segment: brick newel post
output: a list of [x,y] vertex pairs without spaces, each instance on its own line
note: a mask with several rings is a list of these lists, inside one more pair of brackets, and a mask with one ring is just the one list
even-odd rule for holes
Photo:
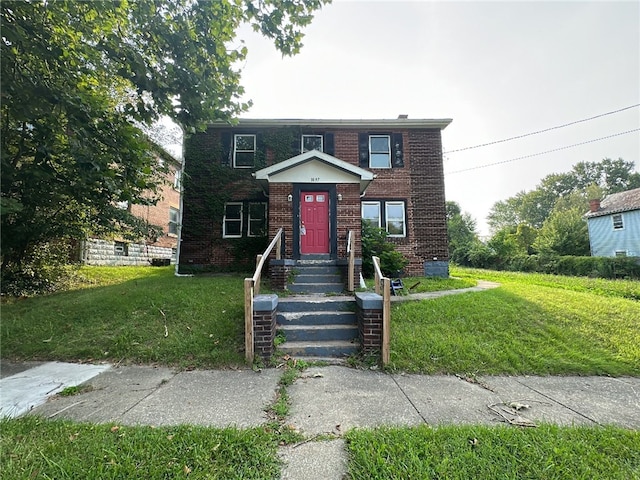
[[261,357],[266,363],[270,360],[274,352],[274,341],[276,330],[276,321],[278,298],[274,293],[267,295],[259,295],[255,296],[253,306],[254,348],[255,355]]
[[356,297],[358,325],[361,348],[364,355],[380,355],[382,350],[383,307],[383,297],[377,294],[368,292],[357,292]]

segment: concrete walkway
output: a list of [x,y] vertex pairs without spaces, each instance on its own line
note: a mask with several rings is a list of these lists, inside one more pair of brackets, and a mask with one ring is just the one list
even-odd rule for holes
[[[345,474],[347,462],[342,435],[354,427],[371,428],[382,425],[408,426],[426,424],[435,426],[444,424],[529,425],[545,422],[563,425],[611,425],[640,430],[640,378],[580,377],[519,377],[495,376],[472,378],[394,374],[336,366],[308,368],[288,389],[292,405],[287,421],[310,441],[279,449],[285,463],[282,479],[308,478],[339,479]],[[28,413],[54,419],[60,418],[90,422],[113,422],[124,425],[161,425],[194,424],[218,427],[235,426],[243,428],[262,425],[268,421],[265,411],[274,401],[282,369],[266,369],[260,372],[241,370],[175,372],[169,368],[144,366],[112,367],[102,365],[94,367],[92,378],[77,377],[88,386],[83,393],[69,397],[51,396],[47,402],[31,406],[26,398],[20,398],[20,405],[27,404]],[[13,364],[3,361],[0,393],[5,413],[5,401],[25,393],[24,382],[40,382],[47,386],[51,380],[42,377],[42,372],[70,364]],[[73,379],[66,379],[68,385],[56,383],[56,391],[75,383]]]

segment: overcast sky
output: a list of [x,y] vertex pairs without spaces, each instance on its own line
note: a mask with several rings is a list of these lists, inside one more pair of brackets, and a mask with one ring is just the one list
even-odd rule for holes
[[283,59],[270,42],[247,29],[239,31],[249,50],[242,77],[247,97],[255,103],[245,118],[273,118],[392,119],[404,113],[411,118],[453,118],[443,135],[445,175],[447,200],[455,201],[477,221],[479,234],[488,234],[485,217],[495,201],[504,200],[523,190],[530,191],[548,174],[566,172],[577,162],[620,158],[640,164],[640,131],[634,132],[548,154],[517,160],[510,160],[640,128],[640,107],[635,106],[624,111],[526,138],[459,152],[450,151],[546,129],[640,104],[640,2],[558,2],[338,1],[324,7],[305,31],[304,47],[298,56]]

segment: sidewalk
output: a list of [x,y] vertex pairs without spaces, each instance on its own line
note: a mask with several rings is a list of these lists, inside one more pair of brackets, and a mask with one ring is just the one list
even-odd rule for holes
[[[338,437],[336,441],[310,442],[298,446],[281,448],[281,453],[286,465],[282,478],[309,478],[309,472],[316,478],[341,478],[346,468],[346,458],[340,436],[353,427],[371,428],[382,425],[501,424],[530,425],[543,422],[564,425],[611,425],[640,430],[640,378],[580,377],[520,377],[494,376],[466,379],[455,376],[434,376],[394,374],[336,366],[310,367],[287,389],[291,400],[291,409],[287,421],[308,438],[326,434]],[[249,370],[227,370],[176,372],[168,368],[144,366],[107,367],[85,383],[91,387],[84,393],[67,397],[52,396],[45,403],[30,409],[30,414],[88,422],[113,422],[124,425],[156,425],[194,424],[218,427],[235,426],[242,428],[262,425],[267,421],[265,410],[274,400],[282,370],[266,369],[260,372]],[[0,382],[3,405],[16,389],[25,390],[25,382],[42,381],[42,377],[29,374],[44,366],[14,365],[2,361],[3,378]]]

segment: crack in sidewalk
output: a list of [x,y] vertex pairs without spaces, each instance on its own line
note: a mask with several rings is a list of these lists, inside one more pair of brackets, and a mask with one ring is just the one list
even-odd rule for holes
[[525,387],[555,403],[584,418],[594,423],[599,426],[602,426],[602,424],[596,420],[579,411],[548,395],[527,384],[523,383],[519,380],[515,379],[516,382]]

